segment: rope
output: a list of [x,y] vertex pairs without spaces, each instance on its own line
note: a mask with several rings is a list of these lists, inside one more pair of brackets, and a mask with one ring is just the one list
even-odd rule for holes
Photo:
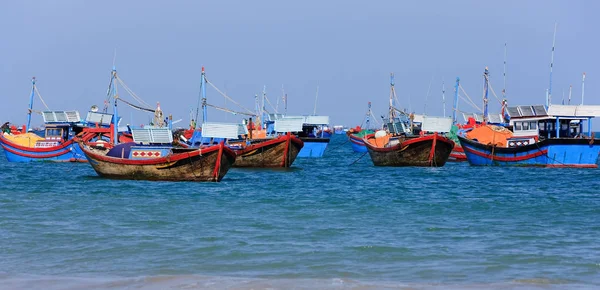
[[140,106],[135,105],[117,96],[115,99],[116,101],[117,99],[125,103],[131,107],[135,109],[137,109],[141,111],[145,111],[154,113],[157,110],[142,107]]
[[151,106],[145,102],[132,91],[124,82],[119,76],[115,76],[117,81],[118,81],[129,94],[141,104],[147,107],[153,107]]
[[41,101],[48,111],[50,111],[49,107],[47,105],[43,99],[37,88],[38,87],[34,85],[34,89],[38,96]]
[[264,96],[267,101],[267,102],[275,112],[276,113],[278,113],[277,110],[272,104],[266,94],[264,94]]
[[231,113],[235,115],[239,114],[242,115],[250,116],[254,117],[256,115],[254,114],[250,114],[243,112],[239,112],[231,110],[217,106],[209,104],[206,104],[206,106],[212,107],[219,110],[226,112]]
[[250,110],[246,108],[228,96],[220,90],[213,84],[205,78],[206,83],[207,83],[210,85],[219,93],[225,98],[237,105],[239,107],[254,115],[253,111]]
[[360,156],[360,157],[350,164],[348,165],[350,166],[356,163],[357,162],[368,153],[368,151],[364,153]]
[[494,96],[502,106],[502,102],[498,97],[493,89],[491,85],[491,81],[490,83],[489,78],[487,75],[486,78],[488,82],[488,87]]
[[[482,112],[484,111],[476,105],[475,104],[472,100],[468,95],[462,86],[463,85],[459,85],[459,87],[464,94],[468,99],[469,103],[470,101],[470,105]],[[465,99],[464,99],[459,93],[459,95],[463,100],[468,101]]]

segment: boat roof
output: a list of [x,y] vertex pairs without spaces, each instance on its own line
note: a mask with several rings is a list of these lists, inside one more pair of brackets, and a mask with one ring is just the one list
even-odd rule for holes
[[534,119],[536,120],[562,118],[563,119],[585,119],[589,118],[600,117],[600,106],[594,105],[551,105],[547,108],[543,105],[528,105],[524,106],[519,106],[507,107],[507,111],[511,118],[512,119],[525,119],[530,120]]

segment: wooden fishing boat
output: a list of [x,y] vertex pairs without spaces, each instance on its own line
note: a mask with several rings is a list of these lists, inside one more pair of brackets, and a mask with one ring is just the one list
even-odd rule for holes
[[237,149],[232,147],[237,155],[236,162],[234,163],[234,167],[282,167],[287,168],[291,166],[305,143],[298,138],[290,133],[270,139],[251,140],[249,145],[246,145]]
[[385,130],[376,131],[375,134],[370,134],[364,137],[363,141],[367,149],[372,161],[375,166],[416,166],[439,167],[445,165],[454,146],[454,142],[442,135],[443,133],[449,132],[452,124],[452,118],[423,116],[419,119],[420,129],[417,129],[414,123],[415,115],[404,112],[399,110],[394,107],[394,100],[397,99],[394,87],[394,75],[391,73],[391,82],[389,116],[388,123],[384,124]]
[[237,155],[222,143],[204,148],[195,149],[185,148],[177,148],[162,146],[148,146],[125,143],[117,145],[110,149],[103,147],[91,147],[79,142],[79,146],[98,175],[103,177],[116,179],[151,180],[174,181],[211,181],[216,182],[221,181],[235,161]]
[[467,157],[466,156],[463,148],[460,144],[460,142],[454,142],[454,147],[450,154],[449,160],[447,161],[460,162],[467,161]]
[[454,142],[436,132],[430,135],[419,137],[412,137],[400,136],[390,137],[387,135],[377,138],[375,134],[368,135],[363,139],[368,151],[375,166],[418,166],[437,167],[444,166],[450,155]]

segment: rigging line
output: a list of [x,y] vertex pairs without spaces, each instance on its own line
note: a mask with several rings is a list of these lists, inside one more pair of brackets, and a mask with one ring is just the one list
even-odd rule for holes
[[49,107],[47,105],[43,99],[37,88],[38,87],[34,85],[34,89],[38,96],[41,101],[46,108],[46,109],[50,111]]
[[239,115],[253,116],[251,117],[257,116],[253,113],[254,114],[249,114],[244,112],[240,112],[231,110],[217,106],[209,104],[206,104],[206,106],[212,107],[216,109],[236,115],[241,114]]
[[135,109],[137,109],[141,111],[145,111],[154,113],[157,110],[142,107],[140,106],[135,105],[117,96],[115,99],[123,102],[131,107]]
[[117,74],[116,78],[118,81],[132,97],[142,105],[146,106],[147,107],[152,107],[135,94],[124,82]]
[[468,104],[470,105],[479,111],[483,112],[481,111],[483,110],[474,104],[475,103],[470,102],[472,103],[468,102],[471,101],[466,99],[460,94],[458,96],[464,101]]
[[267,101],[267,103],[272,107],[270,108],[274,109],[275,113],[278,113],[277,110],[272,104],[267,96],[266,92],[265,94],[264,92],[264,97]]
[[488,87],[492,93],[498,101],[501,105],[502,103],[502,102],[498,97],[493,89],[491,85],[491,82],[489,80],[489,76],[486,76],[486,78],[488,82]]
[[[484,111],[481,109],[476,105],[475,104],[466,92],[462,86],[463,85],[459,85],[459,87],[464,94],[468,99],[468,100],[469,101],[471,106],[472,106],[480,111]],[[459,93],[459,95],[463,100],[467,101],[466,99],[464,99]]]
[[211,82],[206,78],[205,77],[205,82],[212,86],[213,88],[225,98],[229,100],[235,104],[239,107],[253,114],[254,114],[252,111],[246,108],[228,96],[220,90]]

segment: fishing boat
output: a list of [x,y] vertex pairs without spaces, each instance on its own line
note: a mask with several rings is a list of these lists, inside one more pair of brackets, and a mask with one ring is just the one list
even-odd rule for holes
[[420,166],[437,167],[444,166],[454,146],[453,142],[441,134],[445,132],[449,132],[452,122],[451,118],[423,116],[423,120],[421,124],[420,132],[416,133],[413,125],[414,115],[406,113],[395,108],[394,103],[394,99],[396,99],[394,85],[394,75],[391,74],[391,84],[389,116],[389,122],[385,126],[386,130],[380,130],[372,134],[368,135],[363,139],[374,166]]
[[[476,166],[524,166],[549,167],[597,168],[598,155],[600,154],[600,139],[595,139],[591,129],[592,118],[600,116],[600,106],[578,105],[550,105],[547,110],[544,105],[526,106],[508,107],[511,131],[503,127],[488,125],[473,129],[464,137],[458,136],[470,164]],[[584,132],[584,122],[587,122],[587,131]]]
[[339,135],[341,135],[345,133],[344,126],[340,125],[335,125],[333,126],[334,132],[334,134]]
[[[186,146],[196,147],[212,145],[221,141],[237,155],[236,161],[232,166],[237,167],[250,167],[254,168],[281,167],[286,168],[291,167],[304,144],[300,139],[290,132],[297,132],[302,130],[302,118],[285,118],[277,114],[268,114],[265,109],[266,94],[263,90],[262,107],[256,95],[256,112],[236,112],[223,108],[211,105],[206,102],[206,92],[205,88],[207,83],[203,67],[202,71],[201,90],[203,120],[201,130],[194,130],[190,138],[185,142]],[[249,115],[255,117],[261,116],[257,121],[257,127],[250,117],[247,124],[234,124],[211,122],[207,121],[207,106],[232,113]]]
[[370,119],[372,116],[374,120],[376,120],[373,115],[371,109],[371,102],[368,102],[368,110],[362,123],[366,123],[365,129],[360,126],[355,127],[348,130],[347,133],[351,146],[354,152],[364,153],[368,151],[364,142],[364,138],[368,135],[376,133],[371,129],[370,124]]
[[301,116],[304,120],[301,131],[297,133],[299,138],[303,141],[304,145],[297,157],[322,157],[330,141],[331,134],[329,134],[323,129],[327,127],[329,123],[329,116],[320,116],[312,115],[310,116]]
[[211,181],[216,182],[221,181],[235,161],[236,154],[221,142],[217,145],[209,146],[205,148],[176,148],[172,146],[172,132],[167,128],[155,128],[151,129],[133,129],[134,142],[118,144],[110,148],[85,145],[82,141],[77,143],[98,175],[102,177],[117,179],[151,180],[158,181]]
[[65,162],[85,162],[86,160],[78,146],[74,143],[73,138],[78,134],[83,131],[86,125],[81,119],[78,111],[50,111],[50,110],[39,112],[43,116],[45,127],[45,133],[43,137],[31,131],[31,115],[33,111],[33,101],[36,93],[40,96],[36,86],[36,79],[33,77],[29,106],[29,110],[27,120],[27,124],[22,132],[15,134],[8,132],[0,133],[0,144],[4,150],[5,156],[9,162],[27,162],[42,161]]

